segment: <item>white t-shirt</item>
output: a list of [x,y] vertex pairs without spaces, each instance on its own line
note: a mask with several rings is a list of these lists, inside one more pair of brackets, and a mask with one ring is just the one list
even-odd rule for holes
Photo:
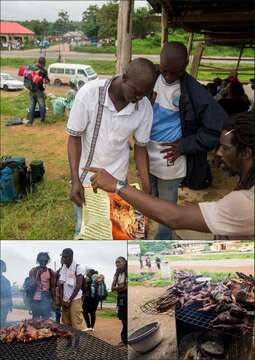
[[[73,261],[70,267],[68,269],[64,264],[60,272],[60,276],[59,280],[63,285],[63,299],[64,301],[68,301],[72,295],[74,290],[76,286],[76,276],[81,275],[82,275],[82,270],[80,266]],[[82,296],[82,290],[79,290],[78,294],[76,296],[73,300],[80,299]]]
[[150,173],[161,179],[172,179],[181,178],[186,176],[186,159],[185,155],[180,156],[173,164],[162,157],[166,155],[159,152],[164,149],[160,144],[167,142],[170,143],[179,140],[182,136],[182,131],[179,107],[180,95],[180,82],[178,80],[171,84],[166,83],[162,75],[160,75],[157,80],[154,89],[157,95],[153,108],[153,121],[150,138],[150,141],[147,147],[148,149],[150,164]]
[[233,191],[218,201],[210,202],[205,202],[199,203],[199,206],[205,221],[208,227],[213,234],[222,236],[226,236],[232,239],[254,239],[254,185],[251,189],[245,190]]
[[[127,176],[129,160],[129,147],[128,140],[129,136],[133,134],[137,145],[146,146],[149,140],[152,123],[153,114],[152,107],[148,99],[145,97],[137,104],[130,103],[118,113],[110,98],[107,90],[100,129],[91,166],[105,169],[116,178],[120,180],[125,180]],[[67,126],[67,131],[69,135],[76,136],[80,136],[82,141],[82,151],[79,169],[79,174],[82,175],[82,169],[86,163],[90,148],[94,129],[97,115],[99,95],[99,87],[104,85],[106,80],[95,80],[89,82],[82,87],[77,94],[71,111]],[[94,174],[88,173],[84,182],[89,184],[89,178]]]

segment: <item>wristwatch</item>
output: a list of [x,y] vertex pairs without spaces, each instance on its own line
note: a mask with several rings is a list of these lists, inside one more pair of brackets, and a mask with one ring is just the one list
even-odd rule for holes
[[128,185],[128,181],[127,180],[123,181],[121,180],[117,180],[115,191],[115,193],[119,195],[121,189],[127,186]]

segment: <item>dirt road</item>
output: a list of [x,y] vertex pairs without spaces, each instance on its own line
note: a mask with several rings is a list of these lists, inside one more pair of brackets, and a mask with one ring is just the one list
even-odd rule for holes
[[[171,261],[168,263],[170,270],[177,269],[175,270],[185,269],[198,270],[202,270],[216,272],[233,272],[237,271],[242,272],[246,274],[254,274],[254,263],[253,259],[226,259],[224,260],[189,260]],[[140,272],[139,262],[132,259],[129,263],[129,272]],[[155,263],[152,263],[152,271],[157,271]],[[142,271],[146,271],[145,267]]]
[[[113,345],[117,345],[121,340],[120,338],[121,328],[121,323],[117,318],[112,319],[104,318],[98,316],[96,321],[95,332],[90,335],[92,335],[105,341]],[[8,314],[7,321],[20,321],[26,319],[31,319],[31,315],[29,315],[28,311],[24,310],[15,309],[10,313]],[[100,313],[100,310],[98,310],[98,313]]]

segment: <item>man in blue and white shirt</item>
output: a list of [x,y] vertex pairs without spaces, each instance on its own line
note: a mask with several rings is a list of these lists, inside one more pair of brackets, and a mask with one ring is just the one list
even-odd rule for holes
[[[207,152],[215,148],[218,144],[223,122],[226,115],[218,104],[200,84],[185,71],[188,64],[188,56],[186,47],[178,42],[164,43],[160,56],[160,74],[153,89],[156,95],[153,111],[153,122],[148,148],[152,194],[162,199],[176,203],[178,198],[178,188],[181,183],[193,189],[203,188],[209,186],[211,181],[211,175],[209,166],[207,162]],[[172,238],[171,229],[163,225],[159,225],[155,238],[165,240]]]

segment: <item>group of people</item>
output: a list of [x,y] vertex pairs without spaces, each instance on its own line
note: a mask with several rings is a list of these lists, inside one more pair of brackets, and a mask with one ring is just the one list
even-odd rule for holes
[[[144,260],[145,260],[145,265],[148,269],[150,272],[152,269],[152,264],[151,259],[149,255],[147,255]],[[161,270],[161,260],[159,256],[158,255],[155,259],[155,263],[158,270]],[[140,266],[140,270],[142,270],[144,266],[142,255],[141,254],[139,258]]]
[[[172,239],[172,229],[186,229],[212,233],[218,238],[253,238],[254,230],[254,144],[255,132],[252,112],[241,112],[231,119],[224,109],[199,82],[186,73],[186,69],[189,60],[186,47],[177,41],[164,44],[160,54],[160,64],[158,68],[147,59],[138,58],[130,62],[125,73],[108,80],[95,80],[84,85],[78,92],[71,110],[67,126],[68,140],[68,153],[72,182],[70,198],[75,203],[76,221],[76,233],[80,232],[82,206],[85,201],[83,184],[91,184],[95,192],[100,188],[109,192],[115,192],[146,216],[160,223],[154,239]],[[201,189],[210,186],[212,178],[207,156],[211,150],[217,151],[220,165],[226,172],[239,177],[236,188],[220,200],[177,206],[179,186],[186,186],[192,189]],[[131,135],[135,139],[134,153],[137,170],[141,181],[141,191],[128,186],[127,179],[130,149],[128,140]]]
[[[36,260],[38,265],[29,271],[29,276],[25,279],[23,287],[24,291],[24,300],[25,304],[31,313],[33,319],[53,319],[65,325],[70,326],[80,331],[93,332],[95,327],[96,319],[96,313],[99,302],[105,300],[107,296],[107,290],[104,280],[104,276],[93,269],[88,269],[84,275],[82,268],[74,259],[73,250],[69,248],[62,250],[61,259],[61,268],[55,272],[48,266],[50,259],[48,252],[39,253]],[[118,257],[115,262],[116,266],[116,271],[112,283],[111,290],[117,293],[117,304],[118,316],[122,323],[121,339],[123,344],[127,344],[127,260],[122,257]],[[11,284],[3,274],[6,270],[5,264],[1,259],[1,327],[5,324],[8,312],[12,311],[12,305]]]
[[238,80],[237,76],[230,75],[229,77],[223,80],[220,78],[215,78],[212,83],[208,83],[206,86],[209,92],[218,102],[221,105],[228,115],[231,115],[239,113],[249,111],[251,104],[248,97],[245,93],[243,86]]

